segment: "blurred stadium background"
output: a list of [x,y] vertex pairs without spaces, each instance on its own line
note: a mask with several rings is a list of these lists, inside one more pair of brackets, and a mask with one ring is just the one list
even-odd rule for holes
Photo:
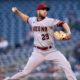
[[[33,39],[34,41],[32,34],[30,30],[30,25],[23,22],[17,14],[13,14],[11,10],[12,8],[12,7],[16,6],[19,10],[25,14],[26,14],[31,17],[32,16],[37,16],[36,11],[37,5],[44,1],[42,0],[0,0],[0,80],[2,80],[7,76],[11,76],[17,72],[17,71],[22,70],[27,62],[28,59],[31,54],[33,46]],[[62,52],[64,54],[71,64],[73,70],[78,80],[80,80],[80,0],[44,0],[49,7],[51,7],[51,9],[48,13],[48,17],[56,18],[66,22],[68,23],[71,29],[72,35],[71,34],[71,39],[67,41],[59,41],[55,40],[55,44],[56,48]],[[67,80],[64,74],[62,69],[58,66],[55,66],[55,65],[48,62],[46,62],[42,64],[34,71],[27,77],[23,80],[58,80]],[[60,29],[64,31],[62,28],[57,28],[54,30],[60,30]]]

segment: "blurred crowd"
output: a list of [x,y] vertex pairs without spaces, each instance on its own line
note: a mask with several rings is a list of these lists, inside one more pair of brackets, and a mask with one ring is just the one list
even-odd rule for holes
[[0,54],[2,52],[6,52],[8,48],[8,41],[3,37],[1,37],[0,40]]
[[80,30],[80,21],[77,17],[76,18],[72,12],[70,12],[65,16],[67,17],[63,20],[68,24],[69,24],[70,28],[73,29]]
[[1,62],[0,63],[0,80],[3,80],[5,77],[5,72],[6,74],[5,69]]
[[76,76],[80,76],[80,42],[74,47],[73,54],[67,56],[67,57],[70,62],[72,66],[73,71],[75,72]]

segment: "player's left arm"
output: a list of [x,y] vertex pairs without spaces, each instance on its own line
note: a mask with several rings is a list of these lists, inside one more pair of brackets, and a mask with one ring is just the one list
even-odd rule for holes
[[[64,40],[69,40],[70,36],[71,36],[71,31],[70,31],[70,28],[69,25],[63,21],[61,21],[57,19],[53,19],[53,21],[54,23],[53,24],[54,26],[57,26],[57,27],[63,27],[66,32],[66,34],[64,38]],[[63,37],[63,36],[62,36]],[[63,38],[62,39],[63,39]]]
[[70,37],[71,33],[69,25],[63,21],[61,21],[57,19],[53,19],[54,24],[52,25],[56,25],[58,27],[63,27],[67,33],[67,36]]
[[62,26],[65,30],[67,33],[67,37],[70,37],[71,35],[71,33],[70,28],[68,24],[64,22],[62,25]]

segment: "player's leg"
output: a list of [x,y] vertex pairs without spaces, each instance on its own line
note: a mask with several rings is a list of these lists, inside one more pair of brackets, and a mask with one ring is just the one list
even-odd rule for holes
[[57,51],[54,53],[54,52],[48,55],[47,58],[47,59],[52,61],[54,63],[62,67],[65,73],[68,80],[77,80],[71,68],[70,64],[61,52]]
[[35,70],[37,66],[39,66],[43,61],[44,63],[44,57],[39,53],[37,53],[33,52],[31,57],[29,58],[28,62],[22,71],[17,73],[10,78],[10,80],[17,80],[23,78],[29,74],[34,70]]

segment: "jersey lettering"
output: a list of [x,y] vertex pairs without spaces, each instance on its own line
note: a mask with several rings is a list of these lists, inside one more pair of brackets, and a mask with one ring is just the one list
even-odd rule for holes
[[32,29],[32,31],[38,31],[47,32],[47,27],[41,26],[33,26]]

